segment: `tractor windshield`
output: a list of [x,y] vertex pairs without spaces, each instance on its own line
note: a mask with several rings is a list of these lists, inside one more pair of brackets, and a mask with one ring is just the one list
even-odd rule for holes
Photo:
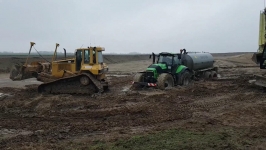
[[168,64],[166,65],[172,65],[172,60],[173,56],[165,55],[160,55],[158,61],[158,63],[163,63],[164,62]]
[[178,64],[179,66],[180,62],[180,59],[178,59],[178,56],[174,56],[174,64]]

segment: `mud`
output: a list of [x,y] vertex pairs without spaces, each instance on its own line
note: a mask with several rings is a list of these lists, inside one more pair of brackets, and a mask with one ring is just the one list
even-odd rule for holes
[[[235,79],[211,81],[206,81],[202,80],[194,82],[193,86],[172,88],[164,91],[151,88],[146,88],[135,90],[131,89],[131,81],[134,75],[120,68],[124,75],[109,75],[108,79],[110,83],[110,91],[96,97],[77,95],[43,95],[36,92],[38,84],[32,84],[28,85],[23,88],[5,87],[0,88],[0,93],[7,96],[0,101],[0,149],[67,149],[70,145],[84,143],[91,145],[96,141],[114,142],[120,139],[125,139],[137,135],[141,135],[174,128],[180,128],[195,131],[206,131],[222,129],[226,127],[232,127],[234,131],[245,130],[245,134],[237,134],[238,138],[257,138],[256,142],[246,144],[252,149],[262,146],[265,141],[266,117],[266,95],[260,87],[254,86],[248,82],[252,77],[252,73],[248,73],[250,68],[231,68],[240,64],[230,62],[230,56],[227,61],[225,58],[218,59],[216,65],[229,67],[220,71],[221,76],[230,78],[235,75]],[[253,73],[262,73],[258,68],[254,68]],[[252,66],[252,62],[244,64]]]

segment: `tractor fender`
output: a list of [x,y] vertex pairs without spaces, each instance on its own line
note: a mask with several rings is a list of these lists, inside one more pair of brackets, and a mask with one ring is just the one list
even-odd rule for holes
[[177,74],[181,74],[185,72],[186,71],[188,71],[193,74],[193,70],[192,70],[187,67],[183,65],[179,65],[181,66],[177,66],[179,67],[177,68],[175,73]]

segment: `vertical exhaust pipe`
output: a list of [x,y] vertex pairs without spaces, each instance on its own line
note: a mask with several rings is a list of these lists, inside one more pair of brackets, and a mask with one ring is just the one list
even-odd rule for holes
[[66,49],[64,48],[63,47],[64,51],[64,56],[66,60]]

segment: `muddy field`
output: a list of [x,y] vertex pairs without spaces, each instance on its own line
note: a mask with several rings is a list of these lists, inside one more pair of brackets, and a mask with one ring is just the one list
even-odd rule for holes
[[39,95],[36,90],[39,83],[33,80],[14,82],[10,81],[5,71],[1,74],[0,103],[0,149],[266,149],[266,95],[261,88],[248,84],[253,74],[261,74],[265,73],[251,61],[251,54],[215,55],[216,64],[219,68],[219,74],[223,77],[232,79],[212,81],[196,81],[189,87],[178,87],[164,91],[148,88],[137,90],[131,89],[131,81],[135,72],[143,70],[151,63],[150,59],[142,57],[137,60],[131,59],[113,62],[109,62],[110,73],[108,77],[110,85],[110,90],[102,95],[96,97],[92,96],[66,95]]

